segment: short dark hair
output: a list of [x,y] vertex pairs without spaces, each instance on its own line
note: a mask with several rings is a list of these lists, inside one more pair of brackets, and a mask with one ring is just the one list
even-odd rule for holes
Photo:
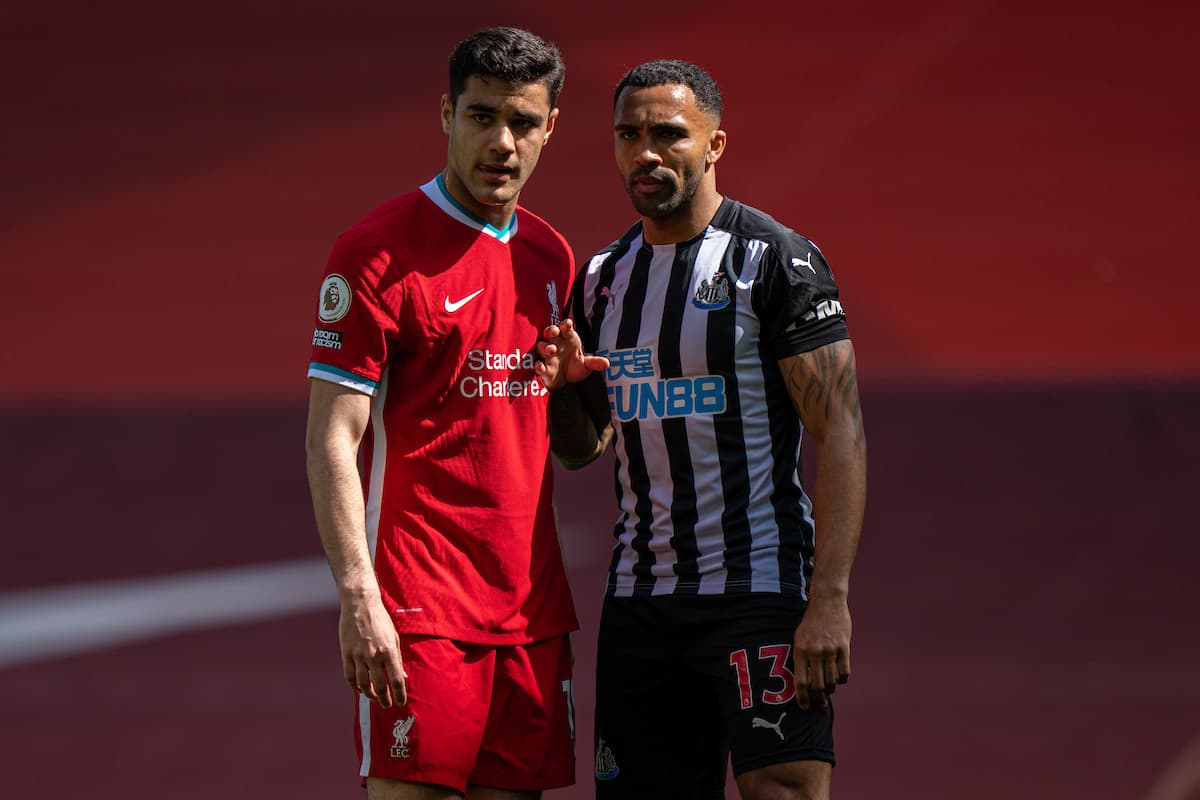
[[498,27],[480,31],[458,44],[449,61],[450,97],[453,106],[472,75],[494,77],[512,85],[542,82],[548,90],[551,107],[555,105],[565,79],[565,66],[557,47],[528,31],[511,27]]
[[719,125],[723,110],[721,95],[717,84],[710,74],[700,67],[685,61],[672,59],[661,59],[644,63],[628,71],[618,84],[614,92],[613,103],[614,108],[623,89],[627,87],[640,88],[649,88],[663,85],[682,84],[691,89],[701,110],[714,115]]

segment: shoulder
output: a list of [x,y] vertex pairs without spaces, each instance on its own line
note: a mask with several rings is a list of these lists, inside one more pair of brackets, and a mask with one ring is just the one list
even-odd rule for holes
[[341,233],[335,241],[331,259],[346,265],[381,262],[385,265],[394,262],[398,255],[408,250],[414,234],[421,232],[431,224],[433,205],[418,189],[380,203]]
[[415,190],[382,202],[373,208],[348,228],[339,238],[344,240],[366,242],[372,239],[384,240],[395,236],[420,224],[421,219],[432,205],[420,190]]
[[819,256],[821,252],[808,238],[761,210],[732,199],[727,198],[713,221],[713,226],[726,231],[735,236],[763,242],[782,255],[797,255],[803,258],[806,251],[816,251]]
[[520,243],[551,255],[570,258],[573,264],[573,254],[564,236],[541,217],[522,206],[518,206],[517,210],[518,220],[518,231],[513,243]]
[[635,242],[639,241],[642,235],[642,223],[638,221],[620,237],[592,255],[588,261],[589,266],[602,264],[611,257],[619,257],[629,250]]

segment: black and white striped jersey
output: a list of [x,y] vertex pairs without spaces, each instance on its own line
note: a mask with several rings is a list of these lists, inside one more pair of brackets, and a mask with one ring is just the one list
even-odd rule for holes
[[609,595],[775,593],[807,596],[814,547],[811,503],[800,484],[801,423],[777,364],[780,359],[849,337],[832,272],[815,245],[762,212],[725,197],[708,228],[696,238],[679,244],[649,245],[643,239],[641,222],[586,264],[573,292],[574,316],[586,349],[611,359],[605,378],[616,437],[616,487],[619,509],[608,587]]

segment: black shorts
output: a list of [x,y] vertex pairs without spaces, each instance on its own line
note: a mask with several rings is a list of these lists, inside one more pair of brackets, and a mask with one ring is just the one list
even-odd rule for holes
[[597,669],[595,778],[598,798],[724,798],[726,760],[731,757],[735,775],[777,763],[812,760],[834,763],[833,708],[801,710],[795,700],[791,651],[795,629],[804,613],[801,598],[759,594],[740,596],[605,597],[600,628]]

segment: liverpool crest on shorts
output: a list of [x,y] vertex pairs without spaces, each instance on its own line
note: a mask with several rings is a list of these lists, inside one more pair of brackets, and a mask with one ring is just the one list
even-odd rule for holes
[[718,268],[710,280],[702,280],[693,299],[693,305],[704,310],[716,310],[726,307],[730,301],[730,287],[728,279],[724,273]]
[[394,740],[393,744],[390,749],[390,754],[392,758],[407,759],[411,756],[410,745],[410,732],[415,721],[415,716],[411,716],[407,718],[396,722],[393,727],[392,733]]

